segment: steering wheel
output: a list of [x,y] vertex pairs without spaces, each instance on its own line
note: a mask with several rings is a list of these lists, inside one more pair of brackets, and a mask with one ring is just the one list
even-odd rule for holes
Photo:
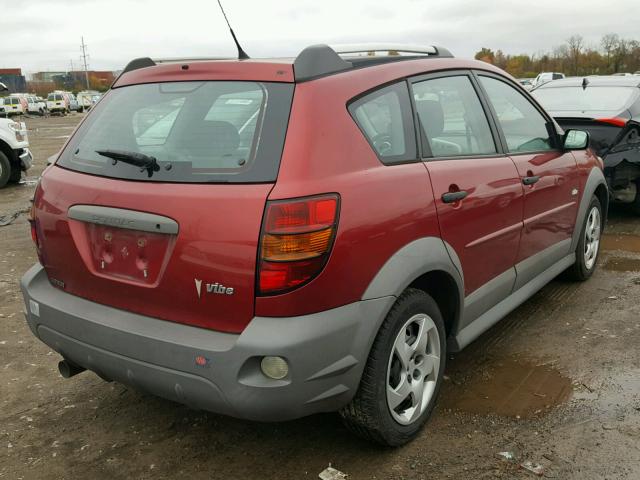
[[374,147],[379,154],[384,156],[392,152],[392,139],[390,134],[382,133],[377,135],[372,138],[372,142]]

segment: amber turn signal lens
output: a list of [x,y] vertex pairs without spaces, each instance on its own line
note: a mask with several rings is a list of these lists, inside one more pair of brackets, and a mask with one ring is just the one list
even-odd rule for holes
[[329,248],[333,230],[331,227],[326,229],[314,232],[291,235],[281,235],[265,234],[263,238],[262,253],[263,251],[263,259],[267,261],[293,261],[311,259],[325,254]]

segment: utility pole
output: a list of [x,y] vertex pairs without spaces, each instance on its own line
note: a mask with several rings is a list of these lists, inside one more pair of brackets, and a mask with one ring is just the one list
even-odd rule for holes
[[84,39],[82,35],[81,39],[81,43],[82,57],[85,75],[86,87],[88,91],[90,88],[88,72],[87,59],[86,49],[87,45],[84,43]]
[[70,69],[69,73],[66,77],[67,79],[64,83],[64,88],[67,89],[72,90],[74,87],[76,80],[75,80],[73,60],[71,58],[70,63]]

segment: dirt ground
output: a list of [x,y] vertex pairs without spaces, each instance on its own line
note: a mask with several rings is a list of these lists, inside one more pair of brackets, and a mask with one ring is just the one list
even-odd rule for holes
[[[0,228],[0,479],[275,479],[314,479],[329,464],[348,474],[350,479],[523,479],[536,477],[519,464],[529,461],[542,467],[544,477],[563,479],[640,479],[640,219],[622,210],[612,211],[598,271],[591,280],[580,285],[557,279],[448,363],[446,381],[436,412],[419,438],[403,448],[387,450],[357,440],[344,429],[336,415],[326,414],[283,424],[257,424],[190,410],[183,406],[145,395],[87,372],[65,381],[57,373],[58,356],[33,337],[24,320],[18,279],[36,259],[24,213],[11,224]],[[0,217],[28,208],[35,181],[49,156],[58,150],[82,115],[27,120],[36,165],[25,183],[0,190]],[[501,459],[499,452],[513,452],[514,460]]]

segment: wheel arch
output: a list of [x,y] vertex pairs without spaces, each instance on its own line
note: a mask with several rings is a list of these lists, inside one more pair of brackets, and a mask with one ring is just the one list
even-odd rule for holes
[[464,295],[464,281],[460,261],[452,247],[440,238],[434,237],[425,237],[414,241],[404,246],[390,257],[373,279],[366,290],[362,298],[364,300],[389,296],[399,297],[408,288],[416,288],[424,291],[434,299],[440,308],[445,322],[447,337],[456,334],[463,309]]
[[594,167],[590,172],[586,182],[576,218],[570,252],[575,251],[579,241],[583,225],[586,219],[586,214],[592,197],[596,194],[601,204],[604,223],[606,221],[608,213],[609,199],[609,193],[606,181],[603,173],[600,168]]

